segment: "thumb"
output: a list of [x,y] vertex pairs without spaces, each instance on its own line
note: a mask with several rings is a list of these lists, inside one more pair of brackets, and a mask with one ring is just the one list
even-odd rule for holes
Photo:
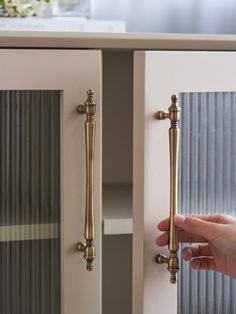
[[213,240],[219,232],[219,224],[214,223],[203,220],[200,219],[195,217],[189,216],[185,216],[178,214],[176,214],[174,218],[175,225],[185,231],[189,233],[197,235],[202,237],[209,241]]

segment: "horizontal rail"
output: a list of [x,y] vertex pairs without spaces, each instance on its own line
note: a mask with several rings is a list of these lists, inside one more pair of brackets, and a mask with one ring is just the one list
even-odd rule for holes
[[20,225],[4,226],[0,226],[0,242],[22,241],[30,240],[51,239],[55,239],[60,237],[60,224],[58,223],[52,223],[50,224],[38,224]]

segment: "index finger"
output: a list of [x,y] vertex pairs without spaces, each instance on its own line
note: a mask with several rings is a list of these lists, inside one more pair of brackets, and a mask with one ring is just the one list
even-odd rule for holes
[[[191,214],[189,215],[184,215],[187,216],[193,217],[206,221],[213,222],[217,223],[221,221],[222,219],[222,215],[217,214],[213,215],[205,214]],[[169,229],[169,218],[165,218],[167,219],[162,220],[157,226],[160,231],[168,231]]]

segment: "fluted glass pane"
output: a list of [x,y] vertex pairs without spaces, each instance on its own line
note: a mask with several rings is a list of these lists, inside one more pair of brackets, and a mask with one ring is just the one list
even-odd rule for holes
[[[213,213],[222,213],[236,215],[236,109],[236,93],[232,92],[213,92],[209,93],[183,93],[179,95],[179,103],[182,108],[181,129],[180,168],[179,181],[180,185],[179,202],[180,212],[185,214],[198,213],[208,214]],[[178,314],[207,314],[211,313],[218,314],[231,314],[236,313],[236,281],[219,273],[191,270],[189,264],[181,260],[178,288]]]
[[60,314],[60,91],[0,91],[0,275],[0,313],[9,314]]

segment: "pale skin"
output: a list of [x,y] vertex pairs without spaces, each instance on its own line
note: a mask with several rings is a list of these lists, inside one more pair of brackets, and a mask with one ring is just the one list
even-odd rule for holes
[[[177,214],[174,218],[175,225],[179,228],[179,242],[190,243],[183,249],[182,256],[185,261],[190,261],[192,269],[219,271],[236,279],[236,219],[228,215],[197,215],[185,216]],[[158,229],[163,232],[156,240],[157,245],[162,246],[166,246],[168,243],[168,239],[169,219],[165,219],[158,224]]]

